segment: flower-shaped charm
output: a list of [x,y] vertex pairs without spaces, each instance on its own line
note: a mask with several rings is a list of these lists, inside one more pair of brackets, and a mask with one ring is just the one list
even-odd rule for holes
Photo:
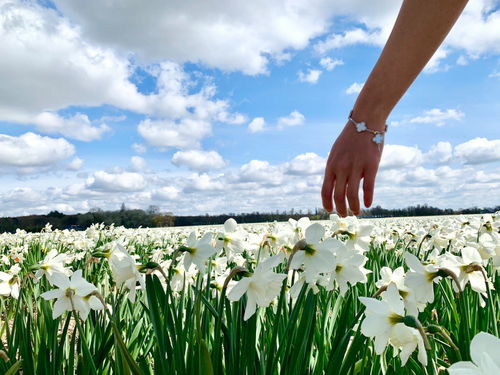
[[372,140],[374,140],[372,141],[378,144],[381,144],[383,142],[384,138],[383,134],[381,134],[379,133],[374,136]]
[[361,123],[355,123],[357,132],[361,132],[367,130],[366,124],[363,122],[359,122]]

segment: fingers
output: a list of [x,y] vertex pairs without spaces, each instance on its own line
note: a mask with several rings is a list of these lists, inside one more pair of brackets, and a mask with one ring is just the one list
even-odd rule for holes
[[360,176],[355,174],[348,179],[347,186],[347,197],[350,209],[354,215],[359,215],[360,211],[359,195]]
[[332,195],[335,182],[335,176],[332,170],[327,165],[321,193],[322,199],[322,203],[325,210],[329,212],[333,211]]
[[345,197],[346,191],[346,185],[347,179],[342,175],[337,175],[336,177],[334,189],[334,199],[336,210],[339,216],[343,217],[347,217],[347,210]]
[[363,186],[364,204],[366,208],[370,207],[373,201],[374,189],[375,183],[376,169],[371,168],[364,171],[363,180]]

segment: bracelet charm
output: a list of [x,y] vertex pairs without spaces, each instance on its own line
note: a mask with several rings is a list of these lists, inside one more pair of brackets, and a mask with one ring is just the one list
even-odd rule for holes
[[348,120],[354,124],[358,133],[365,132],[369,132],[373,134],[374,136],[373,135],[372,141],[378,145],[379,150],[380,150],[380,146],[384,141],[385,132],[386,132],[388,127],[386,123],[385,127],[383,131],[374,130],[367,127],[365,122],[357,122],[351,118],[353,110],[351,111],[349,115]]

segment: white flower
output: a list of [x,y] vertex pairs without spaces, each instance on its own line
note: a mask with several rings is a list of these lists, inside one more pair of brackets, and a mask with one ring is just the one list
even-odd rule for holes
[[86,281],[82,276],[82,270],[77,270],[70,278],[63,274],[58,273],[53,276],[53,284],[59,288],[48,291],[40,296],[46,300],[57,299],[53,307],[53,320],[62,315],[66,311],[78,311],[82,319],[86,320],[91,309],[98,310],[105,309],[101,302],[96,296],[91,294],[98,290],[94,285]]
[[433,283],[438,281],[441,278],[437,276],[438,269],[432,265],[423,266],[420,262],[417,257],[410,253],[406,252],[404,255],[405,260],[411,271],[406,274],[405,283],[411,290],[415,292],[415,298],[418,303],[432,303],[434,300],[434,294]]
[[471,343],[470,350],[472,361],[464,361],[458,362],[449,367],[448,371],[450,375],[496,375],[500,374],[500,339],[490,334],[483,332],[479,332],[473,339]]
[[244,250],[244,239],[245,233],[237,227],[237,222],[233,218],[229,218],[224,224],[224,233],[219,233],[217,236],[216,243],[217,249],[224,249],[229,252],[228,256],[232,257],[234,253],[242,253]]
[[420,334],[415,328],[409,327],[402,323],[398,323],[392,328],[389,341],[395,350],[395,356],[400,349],[400,356],[403,367],[405,365],[409,357],[418,346],[418,358],[424,367],[427,365],[427,354],[422,336]]
[[425,308],[425,304],[417,304],[415,297],[415,293],[405,285],[405,275],[403,267],[398,267],[393,271],[388,267],[382,267],[380,271],[381,279],[376,282],[376,285],[378,288],[387,287],[392,283],[396,285],[402,298],[404,302],[406,311],[411,315],[416,316],[418,315],[419,305],[421,309]]
[[391,335],[391,330],[397,323],[401,323],[404,316],[404,305],[395,284],[390,284],[387,289],[382,295],[383,300],[378,300],[373,298],[363,297],[359,297],[360,302],[366,306],[365,318],[361,327],[361,332],[368,337],[374,337],[375,351],[378,355],[382,354],[388,343]]
[[263,307],[267,307],[280,292],[282,285],[282,281],[288,276],[285,274],[278,274],[273,272],[272,269],[283,261],[284,255],[281,253],[260,263],[252,274],[248,277],[243,277],[232,289],[226,296],[231,301],[238,301],[246,292],[247,296],[247,303],[244,316],[244,320],[248,320],[256,311],[256,306]]
[[337,241],[334,249],[335,261],[336,266],[330,276],[330,283],[326,289],[333,290],[335,281],[340,289],[340,294],[343,295],[347,292],[349,285],[353,286],[359,282],[366,283],[367,279],[367,274],[372,272],[364,268],[367,260],[367,257],[360,253],[348,247],[340,241]]
[[8,273],[0,271],[0,296],[8,297],[10,296],[14,298],[14,299],[18,299],[19,295],[19,280],[16,276],[17,272],[11,270],[16,266],[13,266]]
[[145,287],[144,277],[138,270],[135,260],[120,243],[116,241],[107,245],[111,245],[110,251],[106,254],[113,276],[113,278],[118,286],[125,285],[130,292],[128,297],[131,302],[135,302],[135,297],[138,281],[143,290]]
[[201,239],[197,240],[195,231],[191,233],[187,240],[187,246],[185,247],[184,260],[184,267],[188,270],[193,262],[198,268],[201,273],[205,273],[205,263],[211,256],[215,254],[215,250],[211,243],[213,237],[212,233],[206,232]]
[[68,276],[71,275],[71,271],[66,268],[64,264],[68,262],[68,256],[63,253],[59,253],[56,249],[52,249],[46,256],[43,261],[40,262],[38,267],[39,267],[35,274],[35,279],[40,280],[45,274],[49,283],[53,285],[53,278],[54,274],[63,274]]
[[307,244],[303,250],[297,251],[293,257],[290,267],[292,269],[296,269],[303,265],[306,282],[311,283],[317,279],[319,273],[325,273],[330,272],[334,269],[335,259],[332,249],[339,241],[332,238],[329,238],[321,242],[322,237],[324,236],[325,230],[322,225],[318,223],[314,223],[307,228],[305,232],[305,240]]
[[[482,266],[482,259],[477,249],[470,247],[466,247],[461,250],[461,258],[452,254],[445,254],[442,263],[442,265],[452,270],[457,275],[462,291],[469,282],[472,289],[477,292],[486,296],[487,290],[485,279],[480,269]],[[456,291],[456,286],[454,284],[455,289]]]

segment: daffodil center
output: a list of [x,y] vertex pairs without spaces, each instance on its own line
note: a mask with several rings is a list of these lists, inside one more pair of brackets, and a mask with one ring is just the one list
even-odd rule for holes
[[314,256],[317,251],[317,250],[314,245],[310,244],[307,244],[304,249],[306,255],[310,256]]
[[391,313],[388,317],[389,324],[391,325],[395,325],[399,323],[403,322],[403,317],[397,314],[393,313]]

